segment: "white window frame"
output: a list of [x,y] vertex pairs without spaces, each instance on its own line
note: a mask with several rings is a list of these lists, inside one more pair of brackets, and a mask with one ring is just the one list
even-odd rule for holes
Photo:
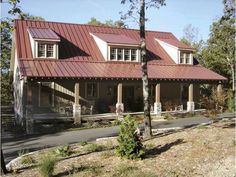
[[[190,64],[190,65],[193,64],[193,59],[192,52],[188,51],[179,51],[179,64]],[[181,63],[181,54],[183,54],[184,58],[183,57],[183,62]],[[187,54],[189,54],[189,62],[188,63],[186,62],[187,60]]]
[[[41,41],[39,42],[40,41],[36,42],[36,46],[35,50],[36,58],[42,58],[57,59],[58,57],[58,44],[50,42]],[[45,46],[45,51],[44,53],[45,55],[41,57],[38,56],[38,52],[39,46],[40,44],[44,44],[45,45],[44,48]],[[49,44],[53,45],[53,56],[51,57],[47,57],[47,45],[49,45]]]
[[[111,61],[118,61],[133,62],[139,62],[140,54],[140,50],[137,48],[131,47],[127,47],[113,46],[109,46],[108,49],[108,60]],[[111,50],[114,49],[115,49],[116,53],[115,59],[111,59]],[[118,49],[121,49],[122,51],[122,55],[123,55],[121,60],[118,60]],[[132,50],[136,50],[136,55],[135,53],[136,57],[135,60],[131,60],[132,54]],[[125,60],[125,50],[129,49],[127,50],[129,50],[129,59],[127,60]]]

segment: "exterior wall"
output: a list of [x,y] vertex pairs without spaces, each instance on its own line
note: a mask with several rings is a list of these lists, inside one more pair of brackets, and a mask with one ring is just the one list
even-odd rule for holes
[[[32,101],[33,109],[34,113],[45,113],[56,112],[66,114],[72,114],[74,99],[74,87],[75,83],[79,82],[80,98],[80,104],[82,109],[89,109],[92,105],[94,108],[93,113],[106,113],[115,111],[115,106],[117,102],[117,87],[118,83],[122,83],[122,94],[123,96],[122,101],[124,104],[124,112],[131,112],[142,111],[143,109],[142,83],[139,81],[123,81],[89,80],[83,80],[77,81],[73,80],[67,80],[65,81],[61,81],[55,82],[55,86],[57,84],[61,86],[61,92],[58,88],[52,92],[54,97],[52,105],[47,107],[40,106],[40,102],[39,83],[37,82],[34,83],[32,89]],[[181,83],[161,83],[161,102],[163,106],[163,110],[170,109],[170,107],[167,108],[168,104],[171,104],[172,111],[175,107],[181,105]],[[86,84],[91,82],[98,83],[98,96],[93,98],[89,98],[86,93]],[[150,83],[154,89],[150,89],[150,104],[153,105],[155,101],[155,87],[156,83]],[[194,83],[194,101],[197,102],[199,101],[199,85]],[[183,102],[185,110],[186,108],[187,98]],[[86,110],[81,114],[89,114]],[[186,94],[188,96],[188,88]]]
[[176,64],[180,63],[179,62],[179,53],[178,48],[177,48],[166,43],[160,40],[156,39],[159,43],[164,49]]
[[102,40],[94,35],[93,34],[89,34],[92,36],[100,50],[102,54],[106,61],[108,58],[108,47],[107,43]]

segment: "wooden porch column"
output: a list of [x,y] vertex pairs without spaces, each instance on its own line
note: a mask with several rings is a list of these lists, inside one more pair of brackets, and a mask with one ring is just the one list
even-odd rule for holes
[[33,113],[32,97],[32,84],[28,82],[29,83],[23,83],[26,84],[26,93],[27,97],[26,102],[26,115],[25,119],[26,131],[27,134],[33,134],[34,132],[34,128]]
[[81,124],[81,105],[79,103],[79,83],[76,83],[74,89],[74,98],[73,113],[74,123],[77,124]]
[[120,118],[124,115],[122,115],[124,110],[124,106],[122,102],[122,83],[119,83],[117,87],[117,100],[116,109],[116,113],[119,119]]
[[160,83],[158,83],[157,85],[156,83],[155,92],[155,97],[154,110],[154,114],[156,114],[156,116],[160,116],[161,115],[162,107],[160,100]]
[[194,111],[195,105],[194,106],[193,95],[193,84],[189,84],[189,88],[188,91],[189,93],[187,105],[187,111],[191,112]]
[[218,99],[222,94],[223,92],[223,88],[221,83],[219,83],[217,87],[217,95]]

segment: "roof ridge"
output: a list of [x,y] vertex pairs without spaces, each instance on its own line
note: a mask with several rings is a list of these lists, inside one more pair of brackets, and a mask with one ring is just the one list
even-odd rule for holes
[[[68,22],[62,22],[50,21],[34,20],[30,20],[26,19],[28,20],[15,19],[15,21],[26,21],[41,22],[56,23],[61,24],[76,25],[86,26],[99,27],[106,28],[121,29],[128,30],[139,31],[139,29],[129,28],[123,28],[108,26],[100,26],[88,24],[83,24]],[[161,31],[149,30],[144,30],[147,32],[162,33],[166,33],[174,35],[173,34],[172,32]],[[34,26],[33,28],[35,28]],[[36,28],[38,28],[37,26]]]

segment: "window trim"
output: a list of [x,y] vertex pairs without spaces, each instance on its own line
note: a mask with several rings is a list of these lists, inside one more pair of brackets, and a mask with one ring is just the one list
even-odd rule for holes
[[[86,98],[98,98],[99,96],[99,83],[97,82],[86,82],[85,85],[85,92]],[[96,96],[89,96],[88,93],[88,89],[87,91],[88,87],[88,84],[96,84],[97,89],[96,92]]]
[[[193,63],[193,59],[192,52],[186,51],[179,51],[179,64],[186,64],[192,65]],[[187,54],[189,54],[189,62],[187,63]],[[183,54],[183,62],[181,62],[181,54]]]
[[[121,62],[119,61],[128,62],[139,62],[140,58],[140,49],[136,47],[122,46],[116,46],[112,45],[114,46],[108,46],[108,61],[116,61]],[[122,49],[122,55],[123,55],[121,60],[118,60],[118,49]],[[116,53],[115,51],[116,54],[115,59],[111,59],[111,50],[114,49],[115,49]],[[127,60],[125,60],[125,50],[129,49],[127,50],[129,50],[129,59]],[[132,60],[132,50],[136,50],[135,56],[136,54],[136,56],[135,60]]]
[[[58,44],[53,42],[43,41],[37,41],[36,44],[35,50],[35,54],[36,58],[44,58],[53,59],[57,59],[58,57]],[[53,45],[53,56],[51,57],[47,57],[47,47],[49,44]],[[38,56],[39,49],[39,45],[41,44],[45,45],[44,48],[45,46],[45,51],[44,53],[45,55],[41,57]]]

